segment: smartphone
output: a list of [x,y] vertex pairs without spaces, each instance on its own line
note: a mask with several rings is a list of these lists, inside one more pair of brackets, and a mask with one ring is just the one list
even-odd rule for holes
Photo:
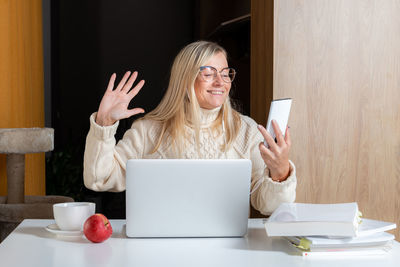
[[[289,117],[292,102],[292,98],[286,98],[282,99],[277,99],[272,101],[270,107],[266,129],[271,135],[275,141],[276,143],[277,141],[276,137],[272,124],[272,120],[276,120],[283,135],[284,137],[285,135],[286,129]],[[264,145],[268,147],[269,147],[266,141],[264,139]]]

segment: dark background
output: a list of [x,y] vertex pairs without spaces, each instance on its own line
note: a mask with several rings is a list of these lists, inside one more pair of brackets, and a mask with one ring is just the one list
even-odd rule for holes
[[[152,110],[160,101],[167,87],[172,62],[179,50],[189,43],[200,39],[215,41],[227,49],[229,65],[237,70],[237,77],[232,87],[231,96],[240,112],[249,115],[250,65],[250,0],[191,0],[171,0],[167,1],[151,0],[142,1],[106,0],[53,0],[48,2],[48,19],[51,27],[44,26],[45,49],[49,51],[47,68],[45,63],[45,83],[51,85],[46,88],[46,125],[55,129],[55,150],[46,156],[46,194],[71,196],[77,201],[96,201],[97,212],[101,212],[110,218],[125,218],[125,193],[92,192],[83,186],[83,154],[86,135],[89,129],[89,116],[96,111],[112,73],[117,72],[117,82],[127,70],[138,70],[140,79],[146,80],[145,86],[130,105],[141,107],[148,111]],[[121,121],[116,138],[120,139],[125,130],[129,128],[136,117]]]

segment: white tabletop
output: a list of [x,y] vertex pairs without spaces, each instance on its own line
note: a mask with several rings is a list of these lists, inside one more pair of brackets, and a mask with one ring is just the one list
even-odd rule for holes
[[400,244],[396,241],[393,248],[388,255],[379,257],[372,257],[336,259],[308,259],[301,256],[284,240],[280,238],[270,238],[266,236],[262,219],[249,219],[249,233],[243,238],[196,238],[134,239],[126,237],[124,231],[125,220],[110,220],[114,231],[112,237],[103,243],[93,244],[84,237],[61,237],[48,232],[44,228],[55,221],[51,220],[24,220],[0,245],[0,267],[29,266],[64,266],[68,267],[91,266],[186,266],[307,266],[349,266],[370,267],[400,266]]

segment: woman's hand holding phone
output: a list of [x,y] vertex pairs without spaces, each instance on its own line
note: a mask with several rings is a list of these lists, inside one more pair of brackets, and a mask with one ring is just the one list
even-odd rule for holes
[[265,142],[260,142],[259,146],[260,154],[268,168],[270,172],[270,177],[275,181],[280,182],[286,180],[289,175],[290,170],[289,163],[289,153],[291,144],[290,134],[287,126],[284,138],[283,135],[276,121],[272,119],[271,123],[275,133],[276,133],[276,142],[269,132],[262,126],[258,124],[258,128],[268,145],[268,147],[263,143]]
[[[260,143],[259,147],[261,155],[269,170],[271,178],[275,181],[284,181],[289,175],[290,170],[289,161],[289,154],[291,143],[289,131],[287,125],[291,108],[292,98],[286,98],[284,99],[277,99],[272,101],[270,107],[267,124],[267,129],[260,125],[258,127],[265,140]],[[284,135],[281,131],[285,131]]]

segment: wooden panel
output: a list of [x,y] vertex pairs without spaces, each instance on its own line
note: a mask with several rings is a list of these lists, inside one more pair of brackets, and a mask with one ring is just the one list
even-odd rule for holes
[[[270,104],[273,94],[273,22],[273,1],[257,0],[251,0],[251,50],[250,97],[250,114],[253,119],[260,124],[265,125]],[[251,206],[250,217],[253,218],[266,217],[252,207]]]
[[252,0],[251,3],[251,79],[250,102],[250,109],[251,117],[259,123],[265,125],[273,92],[273,22],[273,1],[257,0]]
[[[385,220],[399,223],[400,215],[400,73],[400,1],[392,0],[379,1],[351,0],[305,0],[301,1],[279,0],[275,3],[274,56],[274,97],[294,97],[294,103],[290,121],[293,144],[291,156],[297,167],[298,175],[297,202],[307,202],[324,203],[356,201],[366,218]],[[400,238],[398,229],[395,237]]]
[[[39,127],[44,127],[44,105],[43,82],[43,62],[42,39],[42,0],[0,0],[0,128]],[[26,170],[25,193],[31,195],[41,195],[45,194],[45,176],[44,153],[38,154],[30,154],[26,156]],[[6,195],[6,179],[5,156],[0,156],[0,195]]]

